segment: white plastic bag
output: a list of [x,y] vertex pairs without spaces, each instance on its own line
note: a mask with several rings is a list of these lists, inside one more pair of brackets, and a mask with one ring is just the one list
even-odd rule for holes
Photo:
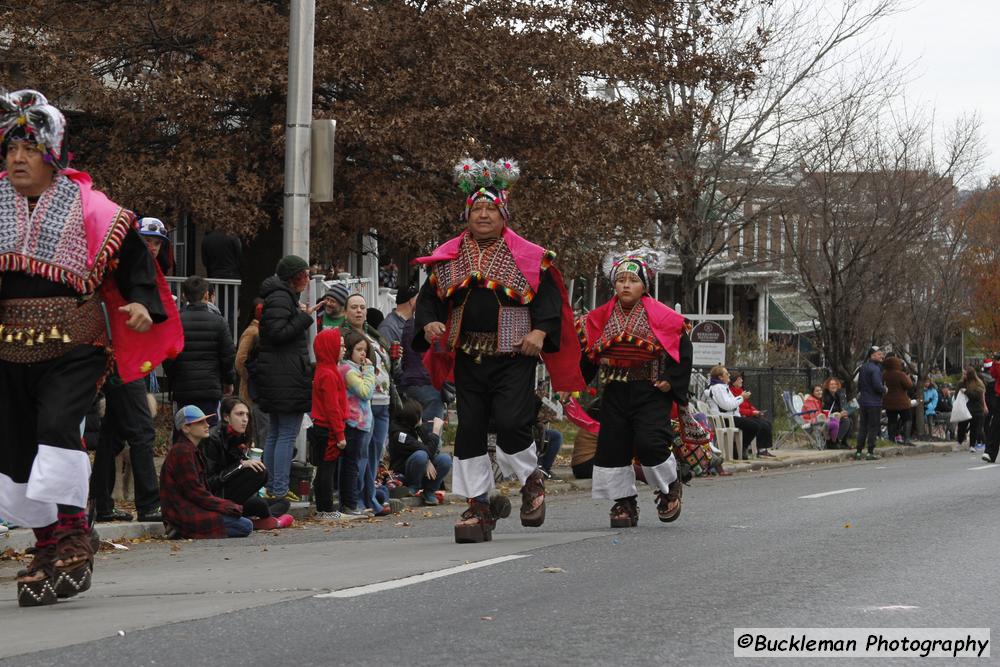
[[964,389],[958,392],[958,394],[954,401],[950,418],[950,423],[957,423],[972,419],[968,406],[968,399]]

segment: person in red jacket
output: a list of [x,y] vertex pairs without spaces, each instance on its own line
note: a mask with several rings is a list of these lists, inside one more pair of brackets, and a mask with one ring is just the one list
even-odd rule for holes
[[317,470],[314,482],[316,493],[316,517],[322,519],[341,519],[341,513],[334,511],[332,496],[332,485],[338,459],[346,446],[345,419],[348,413],[346,390],[343,378],[337,368],[343,353],[340,328],[330,328],[322,330],[314,341],[316,364],[312,392],[312,420],[314,425],[310,431],[310,445],[316,453],[313,460],[317,462]]
[[739,406],[740,418],[752,422],[756,429],[758,456],[763,457],[775,457],[769,450],[773,440],[771,423],[764,417],[764,413],[750,403],[749,396],[750,392],[745,392],[743,385],[743,377],[741,373],[733,371],[730,378],[730,390],[734,397],[743,395],[744,399]]
[[160,481],[161,506],[168,536],[188,538],[207,538],[246,537],[253,531],[253,525],[250,519],[242,516],[243,507],[235,502],[213,495],[208,487],[205,456],[197,445],[209,436],[208,416],[198,407],[188,404],[176,412],[174,421],[178,434],[162,466]]

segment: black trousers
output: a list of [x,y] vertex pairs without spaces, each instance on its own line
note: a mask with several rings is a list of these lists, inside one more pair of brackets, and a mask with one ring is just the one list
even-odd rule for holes
[[881,423],[881,407],[865,407],[863,406],[859,408],[859,426],[856,451],[861,452],[867,443],[868,452],[873,453],[880,430]]
[[242,505],[244,517],[253,519],[271,516],[270,508],[265,500],[257,493],[267,482],[267,472],[258,472],[248,468],[241,468],[228,479],[221,488],[213,487],[212,492],[218,496]]
[[902,410],[890,410],[886,409],[888,434],[890,440],[895,440],[896,436],[908,437],[906,429],[907,423],[910,418],[910,409]]
[[111,378],[103,387],[106,404],[105,415],[102,419],[97,449],[91,477],[90,494],[99,514],[111,512],[114,508],[112,497],[115,481],[115,459],[128,444],[135,488],[135,505],[140,514],[154,510],[160,503],[157,475],[154,459],[155,430],[147,399],[144,380],[122,383],[116,378]]
[[[980,414],[973,414],[972,418],[958,423],[957,441],[960,446],[963,443],[968,433],[969,436],[969,445],[973,446],[978,443],[983,442],[983,432],[984,416],[981,412]],[[997,427],[991,426],[991,432]]]
[[[986,452],[989,456],[991,462],[996,462],[1000,448],[1000,419],[995,418],[990,421],[990,427],[986,437]],[[992,408],[990,414],[994,414]]]
[[40,444],[76,451],[82,450],[80,427],[96,397],[99,382],[107,367],[107,357],[104,349],[88,345],[80,345],[61,357],[50,361],[30,364],[13,363],[0,361],[0,462],[0,473],[5,474],[18,484],[26,483]]
[[609,382],[604,388],[603,393],[596,453],[592,465],[605,468],[616,468],[630,466],[635,455],[643,466],[654,467],[663,463],[670,457],[673,437],[670,419],[673,401],[671,395],[660,391],[649,381]]
[[507,454],[515,454],[528,448],[532,442],[532,424],[536,421],[535,382],[536,358],[522,355],[482,357],[479,363],[472,357],[460,351],[456,355],[455,372],[458,421],[455,443],[455,457],[464,460],[486,455],[488,431],[491,424],[497,430],[497,447]]
[[314,480],[316,512],[334,512],[333,495],[334,480],[337,473],[338,461],[322,461],[316,465],[316,472]]
[[734,422],[735,426],[740,429],[742,436],[742,445],[744,454],[748,452],[752,441],[756,438],[758,451],[766,450],[771,448],[773,441],[772,427],[770,422],[760,417],[750,417],[734,416]]

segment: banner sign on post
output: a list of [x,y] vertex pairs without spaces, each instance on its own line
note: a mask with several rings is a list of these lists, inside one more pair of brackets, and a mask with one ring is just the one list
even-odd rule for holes
[[714,321],[703,321],[696,324],[690,334],[693,350],[693,366],[713,366],[726,363],[726,333],[724,328]]

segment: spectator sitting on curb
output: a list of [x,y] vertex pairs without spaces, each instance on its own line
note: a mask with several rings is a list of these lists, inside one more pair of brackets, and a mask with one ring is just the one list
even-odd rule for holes
[[440,436],[444,422],[439,418],[434,419],[432,430],[428,433],[422,424],[422,405],[413,399],[407,399],[397,415],[391,429],[388,447],[391,469],[404,475],[407,485],[413,493],[422,492],[423,505],[438,505],[439,501],[436,494],[452,466],[451,456],[441,451],[441,440]]
[[[207,483],[212,494],[242,505],[243,515],[253,521],[255,530],[285,528],[293,523],[292,517],[287,514],[290,503],[285,499],[276,499],[269,504],[258,493],[267,481],[267,470],[260,458],[251,458],[250,453],[252,442],[248,432],[250,417],[249,407],[240,398],[226,397],[221,403],[219,423],[210,429],[209,437],[199,443],[199,448],[205,458]],[[256,453],[261,454],[259,448]]]
[[178,434],[162,466],[160,481],[161,504],[167,536],[171,538],[205,538],[246,537],[253,531],[253,525],[250,519],[242,516],[243,510],[242,506],[232,501],[213,495],[208,488],[205,457],[197,445],[209,436],[208,416],[197,406],[187,405],[178,410],[173,421]]

